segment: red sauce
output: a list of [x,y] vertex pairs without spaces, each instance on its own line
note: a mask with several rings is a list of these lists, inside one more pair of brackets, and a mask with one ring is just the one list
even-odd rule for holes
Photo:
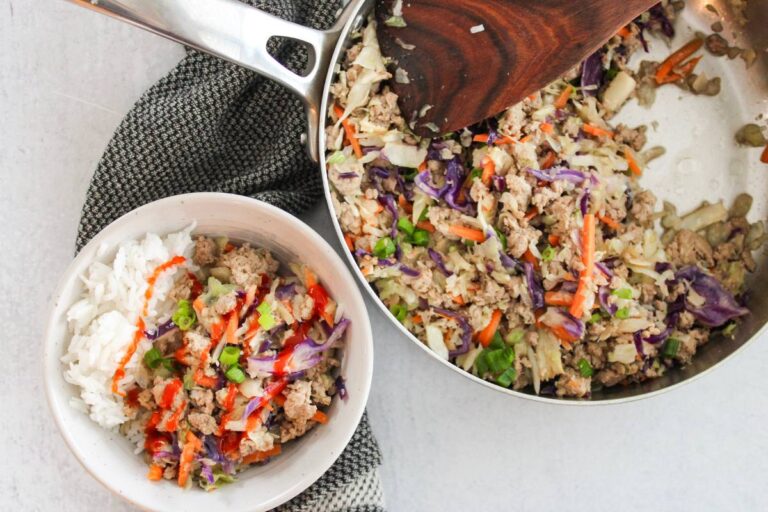
[[324,313],[328,304],[329,298],[328,294],[322,285],[318,283],[310,286],[307,292],[314,300],[314,307],[313,316],[323,316]]
[[287,374],[286,368],[292,358],[294,351],[293,347],[286,348],[279,354],[274,366],[274,374],[277,376],[281,376]]
[[182,256],[176,256],[156,267],[156,268],[147,280],[148,285],[145,294],[145,300],[141,312],[141,314],[136,323],[136,329],[132,341],[120,362],[113,376],[112,383],[112,392],[121,396],[126,395],[118,389],[118,384],[125,376],[125,367],[133,356],[140,342],[144,336],[145,324],[143,317],[148,314],[149,303],[154,293],[154,286],[157,280],[162,273],[169,269],[184,263],[187,259]]
[[191,295],[191,299],[193,300],[202,294],[204,288],[194,273],[188,271],[187,276],[192,282]]
[[220,449],[223,454],[233,461],[239,458],[239,446],[242,434],[238,432],[228,431],[222,435],[220,443]]
[[185,400],[180,406],[166,422],[166,430],[170,432],[177,430],[179,425],[179,421],[187,405]]
[[303,323],[299,324],[293,328],[294,332],[290,337],[285,340],[284,347],[291,347],[302,341],[307,338],[307,333],[312,325],[310,321]]
[[222,404],[225,410],[229,411],[233,408],[238,389],[234,383],[229,383],[227,393],[224,400]]
[[163,408],[169,408],[172,406],[174,399],[176,395],[183,385],[182,381],[176,378],[166,384],[159,405]]
[[138,399],[138,396],[141,390],[137,387],[135,387],[130,389],[127,393],[125,400],[127,405],[131,407],[136,408],[140,406]]
[[147,452],[151,455],[161,450],[166,442],[170,444],[171,440],[169,435],[157,432],[156,427],[161,422],[163,415],[163,411],[159,410],[154,411],[145,428],[145,440],[144,447]]

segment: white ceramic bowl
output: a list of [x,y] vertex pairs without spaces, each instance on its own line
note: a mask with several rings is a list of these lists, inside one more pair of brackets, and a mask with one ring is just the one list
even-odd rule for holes
[[[369,318],[356,282],[332,247],[308,226],[289,214],[265,203],[245,197],[218,193],[196,193],[163,199],[134,210],[109,225],[82,250],[66,271],[53,297],[44,344],[44,375],[48,400],[56,422],[67,444],[86,469],[107,488],[142,508],[154,510],[259,511],[271,509],[299,494],[320,477],[333,463],[345,448],[360,421],[369,392],[373,368],[373,345]],[[69,341],[65,312],[81,293],[82,285],[79,278],[93,260],[110,261],[121,241],[142,237],[148,231],[164,234],[179,230],[197,221],[196,233],[224,235],[270,249],[281,262],[298,261],[311,265],[329,292],[341,305],[351,324],[347,332],[341,370],[349,395],[346,401],[336,398],[328,411],[329,424],[317,427],[295,442],[289,443],[282,454],[264,466],[252,468],[240,474],[237,482],[211,493],[193,489],[183,491],[171,482],[151,482],[146,478],[147,466],[128,441],[120,435],[104,430],[82,413],[69,405],[69,399],[78,395],[78,389],[64,381],[61,358]]]

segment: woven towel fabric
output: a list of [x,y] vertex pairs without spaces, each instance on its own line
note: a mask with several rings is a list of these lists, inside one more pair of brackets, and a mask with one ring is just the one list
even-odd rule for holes
[[[78,250],[106,225],[125,213],[148,202],[176,194],[203,191],[227,192],[255,197],[294,213],[304,211],[321,196],[322,186],[317,167],[308,158],[299,137],[306,127],[301,101],[283,87],[236,65],[190,50],[180,64],[144,94],[123,120],[109,144],[92,179],[83,209],[77,240]],[[349,445],[329,471],[305,492],[277,509],[286,512],[365,512],[383,511],[383,494],[378,474],[381,455],[365,415]],[[251,5],[288,20],[321,29],[331,26],[339,6],[337,0],[245,0]],[[275,41],[269,52],[291,69],[300,70],[306,61],[306,53],[299,44]]]

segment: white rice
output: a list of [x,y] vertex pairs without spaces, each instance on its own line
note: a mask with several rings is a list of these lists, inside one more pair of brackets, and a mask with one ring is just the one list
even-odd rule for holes
[[[165,272],[157,279],[147,315],[144,319],[147,329],[152,329],[170,317],[173,305],[166,303],[165,299],[180,271],[190,267],[193,244],[191,237],[192,226],[163,238],[149,232],[142,241],[133,240],[122,242],[111,264],[93,262],[82,278],[85,288],[81,299],[68,309],[67,318],[72,339],[62,360],[67,366],[64,377],[67,381],[81,388],[80,399],[72,399],[73,406],[88,413],[92,420],[106,428],[114,428],[127,420],[123,410],[123,398],[111,392],[112,378],[134,335],[135,327],[143,305],[148,278],[157,266],[178,255],[186,256],[188,263]],[[153,344],[144,338],[126,367],[126,375],[119,386],[122,391],[132,387],[144,353]],[[101,257],[111,248],[102,246],[97,257]]]

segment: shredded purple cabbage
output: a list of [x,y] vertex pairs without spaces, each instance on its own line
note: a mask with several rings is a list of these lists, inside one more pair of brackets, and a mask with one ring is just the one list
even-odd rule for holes
[[441,254],[429,247],[428,252],[430,257],[435,264],[438,269],[447,277],[453,275],[453,272],[446,267],[445,263]]
[[393,240],[397,240],[398,231],[397,226],[399,215],[396,203],[393,197],[389,194],[384,194],[386,195],[380,196],[380,200],[383,204],[386,210],[389,211],[392,216],[392,222],[390,230],[390,235]]
[[285,300],[289,299],[296,293],[295,290],[296,286],[294,282],[289,284],[280,286],[275,290],[275,297],[280,300]]
[[613,277],[614,273],[613,272],[606,264],[601,261],[597,261],[596,260],[595,265],[605,276],[609,278]]
[[643,345],[642,331],[636,331],[633,335],[633,340],[637,351],[641,356],[645,357],[645,353]]
[[370,255],[370,253],[369,252],[359,248],[354,251],[354,255],[358,258],[362,259],[364,257]]
[[506,177],[498,175],[492,175],[492,182],[494,187],[498,192],[502,193],[506,191]]
[[344,378],[340,375],[338,375],[334,383],[339,396],[341,399],[346,401],[348,397],[348,392]]
[[589,204],[591,200],[591,196],[590,192],[587,188],[582,195],[579,201],[580,210],[582,215],[586,215],[589,209]]
[[541,181],[551,182],[559,180],[567,181],[576,184],[580,184],[589,179],[591,180],[590,174],[581,171],[570,169],[556,169],[542,170],[527,168],[526,171]]
[[400,271],[404,274],[413,277],[419,277],[421,274],[421,272],[417,270],[405,265],[401,263],[399,266]]
[[560,290],[566,292],[570,293],[574,293],[576,292],[578,287],[578,283],[574,281],[564,281],[561,285]]
[[201,473],[206,479],[209,484],[213,485],[215,482],[214,476],[210,466],[204,463],[201,463]]
[[352,179],[360,177],[357,173],[353,172],[343,172],[338,174],[339,179]]
[[525,271],[527,285],[531,300],[533,309],[536,310],[544,307],[544,291],[542,286],[535,275],[533,265],[528,262],[523,262],[524,271]]
[[462,315],[450,310],[439,308],[433,308],[434,311],[439,314],[456,320],[462,330],[461,341],[462,339],[462,345],[455,350],[449,352],[449,357],[453,358],[463,354],[469,351],[472,333],[472,329],[467,319]]
[[665,262],[657,262],[654,267],[656,272],[661,273],[671,269],[672,267],[671,263]]
[[506,269],[511,270],[521,270],[522,266],[519,261],[518,261],[504,253],[500,251],[499,255],[502,266]]
[[686,300],[685,308],[694,315],[698,322],[708,327],[718,327],[735,318],[748,314],[750,310],[739,305],[733,296],[728,291],[724,289],[720,282],[696,266],[687,266],[677,271],[676,278],[686,280],[692,289],[699,295],[705,299],[705,303],[701,306],[695,306]]
[[675,30],[673,25],[667,16],[662,5],[658,4],[649,10],[652,19],[658,22],[663,34],[669,38],[673,38],[675,34]]
[[582,93],[586,96],[596,96],[599,89],[603,82],[604,77],[603,60],[603,50],[601,49],[594,53],[584,60],[582,67],[581,81]]
[[174,329],[178,328],[177,327],[170,318],[169,320],[158,326],[156,330],[145,330],[144,333],[145,336],[148,340],[153,341]]
[[618,306],[614,304],[609,301],[610,293],[610,289],[606,286],[601,286],[598,290],[598,299],[601,306],[604,311],[612,316],[615,315],[618,310]]

